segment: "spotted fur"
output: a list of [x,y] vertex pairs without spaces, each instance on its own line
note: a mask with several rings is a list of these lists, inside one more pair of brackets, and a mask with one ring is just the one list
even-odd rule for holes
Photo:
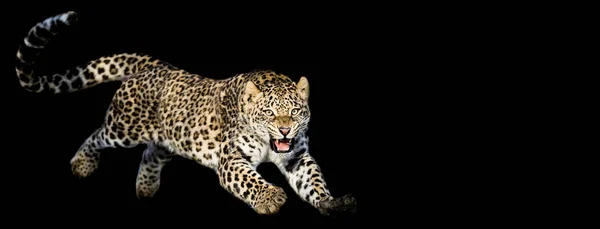
[[[289,184],[299,197],[326,215],[339,212],[355,212],[356,200],[350,195],[334,198],[328,189],[323,175],[318,165],[309,153],[307,130],[311,113],[308,105],[309,83],[304,76],[296,83],[286,75],[267,70],[259,70],[236,75],[226,79],[218,80],[203,77],[186,71],[146,55],[134,54],[121,54],[101,58],[58,74],[50,75],[35,75],[33,71],[34,61],[52,36],[75,22],[77,18],[76,12],[68,12],[47,19],[35,25],[24,39],[17,53],[16,72],[22,87],[31,92],[67,93],[87,88],[109,81],[123,81],[107,110],[104,123],[88,137],[71,160],[72,173],[79,178],[89,177],[98,167],[101,149],[121,147],[129,148],[142,144],[148,145],[140,162],[136,185],[137,198],[152,198],[159,188],[161,169],[175,156],[184,157],[214,170],[223,188],[261,214],[276,214],[288,197],[282,188],[266,181],[255,169],[261,162],[273,162],[288,179]],[[274,143],[289,139],[289,147],[280,147]]]

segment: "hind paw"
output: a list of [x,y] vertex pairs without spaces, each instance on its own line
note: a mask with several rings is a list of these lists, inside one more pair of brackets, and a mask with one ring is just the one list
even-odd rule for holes
[[144,179],[138,178],[138,180],[136,183],[136,192],[138,199],[147,199],[151,198],[155,195],[158,190],[160,186],[160,179]]
[[71,169],[74,176],[81,179],[90,176],[98,167],[98,161],[93,159],[81,158],[76,157],[71,160],[70,165],[71,163]]

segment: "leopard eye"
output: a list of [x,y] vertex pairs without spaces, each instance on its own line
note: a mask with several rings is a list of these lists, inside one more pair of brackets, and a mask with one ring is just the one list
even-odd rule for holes
[[295,108],[291,110],[291,114],[294,115],[298,114],[300,110],[301,109]]
[[264,110],[264,113],[268,116],[272,116],[273,115],[273,111],[271,110]]

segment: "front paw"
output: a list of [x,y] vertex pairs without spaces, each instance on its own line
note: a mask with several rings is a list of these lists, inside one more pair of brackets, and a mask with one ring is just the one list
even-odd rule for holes
[[321,214],[330,216],[333,215],[346,214],[350,213],[352,214],[356,213],[356,207],[357,203],[355,198],[350,194],[349,194],[342,197],[336,198],[330,200],[326,200],[319,203],[318,209]]
[[279,212],[279,210],[283,205],[287,199],[287,195],[282,188],[274,186],[270,186],[262,191],[257,198],[254,209],[258,214],[265,215],[275,214]]

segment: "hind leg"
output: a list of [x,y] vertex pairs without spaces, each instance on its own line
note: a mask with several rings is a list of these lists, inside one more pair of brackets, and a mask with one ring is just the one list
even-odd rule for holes
[[87,177],[93,173],[97,169],[100,157],[100,152],[99,154],[98,150],[108,147],[104,139],[106,139],[105,133],[106,131],[104,127],[102,127],[95,130],[86,140],[80,147],[75,155],[70,161],[72,173],[78,178],[82,178]]
[[70,162],[73,174],[78,178],[84,178],[90,176],[98,167],[100,156],[100,150],[108,148],[124,147],[128,148],[136,146],[140,142],[133,141],[128,138],[124,137],[122,133],[111,133],[111,130],[106,127],[109,126],[105,124],[92,133],[81,146]]
[[141,163],[140,164],[136,182],[136,193],[138,198],[149,198],[153,197],[156,192],[159,188],[160,184],[160,176],[162,169],[172,158],[172,153],[163,148],[151,143],[150,143],[146,149],[143,154]]
[[100,156],[99,150],[107,148],[129,148],[156,140],[155,138],[160,135],[158,126],[158,121],[156,111],[158,102],[152,97],[154,91],[147,81],[154,78],[150,75],[137,75],[138,78],[131,78],[118,89],[107,111],[104,124],[91,135],[87,139],[78,151],[71,161],[72,169],[75,176],[82,178],[91,175],[95,169],[97,169]]

